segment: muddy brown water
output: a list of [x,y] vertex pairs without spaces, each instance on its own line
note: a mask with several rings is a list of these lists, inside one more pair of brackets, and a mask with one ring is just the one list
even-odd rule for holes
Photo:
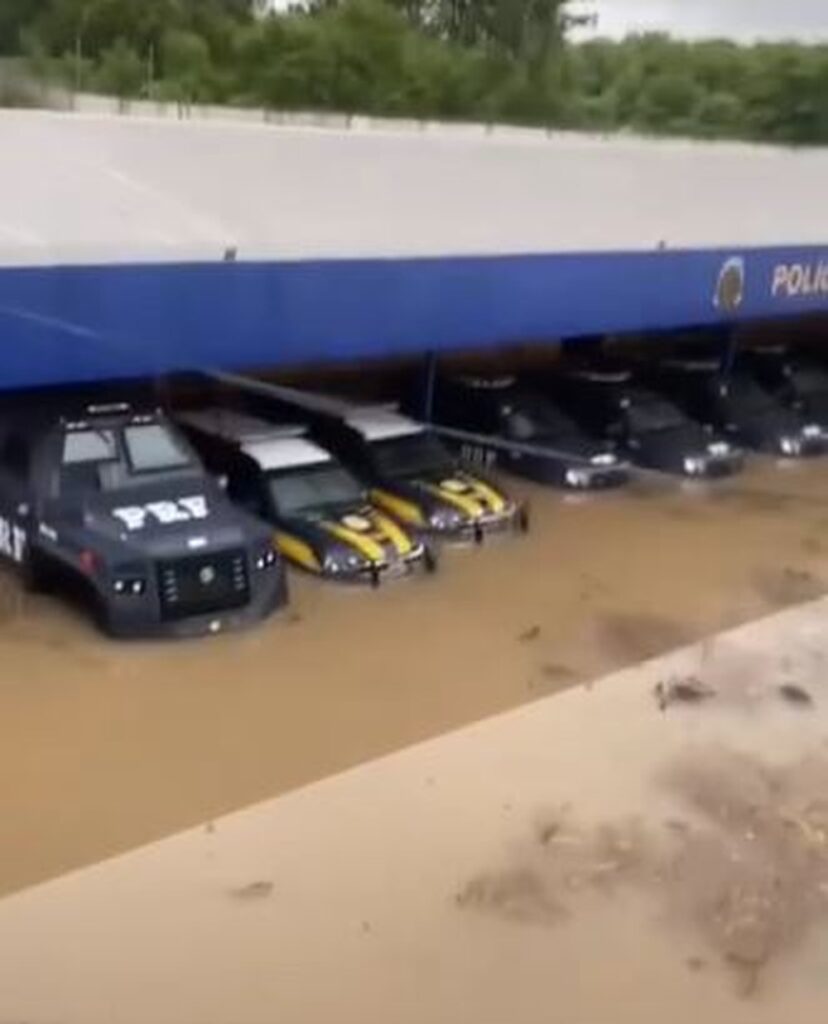
[[731,484],[683,488],[654,479],[623,493],[571,500],[534,488],[521,488],[533,502],[533,528],[529,537],[446,554],[438,576],[393,585],[377,593],[337,589],[294,575],[291,611],[251,632],[184,644],[117,645],[98,637],[85,621],[52,599],[24,597],[10,578],[0,579],[0,817],[3,849],[0,890],[3,894],[136,846],[420,740],[573,685],[828,590],[828,465],[820,463],[784,468],[765,463]]

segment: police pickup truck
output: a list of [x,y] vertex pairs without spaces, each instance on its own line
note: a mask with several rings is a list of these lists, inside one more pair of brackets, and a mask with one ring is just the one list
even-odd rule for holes
[[469,471],[452,456],[437,435],[422,424],[398,413],[396,406],[362,406],[337,398],[225,374],[215,374],[211,379],[232,389],[225,397],[238,401],[245,410],[267,418],[286,415],[295,423],[299,418],[309,429],[312,438],[335,456],[366,484],[371,502],[418,536],[437,540],[482,542],[488,535],[528,530],[528,509],[502,492],[498,486],[478,473]]
[[275,543],[286,559],[301,569],[327,579],[343,582],[363,582],[378,586],[381,581],[423,570],[430,572],[436,568],[436,557],[429,545],[391,519],[370,502],[366,489],[332,454],[311,440],[303,426],[279,426],[237,411],[216,407],[180,412],[176,419],[211,472],[227,478],[227,495],[243,507],[275,526]]
[[66,417],[59,410],[31,404],[4,409],[0,421],[0,554],[21,568],[26,584],[36,589],[51,583],[80,594],[91,607],[102,629],[114,636],[133,637],[213,633],[259,619],[287,600],[283,561],[274,549],[268,526],[234,507],[187,444],[158,411],[140,415],[125,404],[86,406],[80,414]]

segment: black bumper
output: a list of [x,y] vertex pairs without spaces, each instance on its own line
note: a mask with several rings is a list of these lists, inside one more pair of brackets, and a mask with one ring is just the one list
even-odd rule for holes
[[213,635],[245,628],[261,621],[286,604],[288,599],[287,581],[284,563],[280,562],[260,574],[252,584],[247,602],[241,607],[214,610],[201,614],[171,619],[163,619],[157,599],[151,593],[139,599],[128,597],[98,596],[98,608],[101,627],[111,637],[119,639],[182,639]]
[[327,572],[322,574],[325,580],[356,586],[368,586],[377,587],[386,582],[411,576],[418,572],[434,572],[437,566],[436,556],[425,544],[421,550],[407,556],[401,556],[395,560],[361,567],[353,571],[334,573]]
[[521,504],[504,513],[487,515],[479,519],[465,522],[455,529],[447,531],[422,531],[431,538],[448,543],[473,543],[480,544],[490,537],[515,533],[527,533],[529,526],[529,510],[527,505]]

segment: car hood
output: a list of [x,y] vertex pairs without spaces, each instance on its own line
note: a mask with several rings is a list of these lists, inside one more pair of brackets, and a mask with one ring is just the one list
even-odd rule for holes
[[448,507],[460,512],[469,520],[475,520],[494,515],[501,515],[512,511],[512,505],[500,490],[487,481],[459,468],[395,481],[395,489],[429,508]]
[[669,454],[676,456],[695,456],[708,454],[711,444],[715,444],[719,439],[705,431],[701,426],[691,422],[660,431],[653,431],[634,435],[634,439],[643,447],[654,453]]
[[804,402],[805,416],[824,427],[828,427],[828,393],[824,394],[814,394],[805,397]]
[[529,445],[541,448],[548,448],[550,452],[581,461],[590,462],[596,458],[617,454],[612,446],[600,441],[576,434],[557,435],[549,434],[533,438]]
[[370,563],[385,562],[390,558],[405,557],[413,551],[416,545],[407,532],[388,516],[371,506],[352,506],[329,510],[326,514],[289,517],[284,520],[285,528],[312,542],[323,551],[329,547],[344,546]]
[[767,438],[777,438],[787,435],[799,436],[807,422],[797,413],[781,407],[759,414],[739,416],[738,410],[731,410],[732,417],[737,426],[759,436]]
[[84,502],[81,519],[84,530],[109,541],[156,553],[179,552],[183,547],[195,550],[242,542],[245,537],[258,532],[267,533],[266,528],[236,509],[219,489],[209,482],[195,481],[176,486],[137,488],[92,496]]

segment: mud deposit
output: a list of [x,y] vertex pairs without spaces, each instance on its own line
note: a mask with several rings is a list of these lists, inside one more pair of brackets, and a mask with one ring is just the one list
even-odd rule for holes
[[706,955],[687,960],[693,970],[717,961],[731,973],[740,995],[754,995],[777,959],[793,952],[812,930],[828,923],[828,759],[815,756],[787,768],[770,768],[757,760],[722,749],[713,749],[673,763],[664,774],[663,784],[685,815],[665,820],[660,828],[636,819],[606,822],[589,828],[578,824],[566,808],[540,819],[524,850],[522,866],[475,877],[456,895],[457,906],[522,924],[556,926],[566,921],[583,900],[613,896],[620,887],[636,887],[650,894],[665,917],[695,933]]
[[447,553],[436,577],[403,582],[374,593],[325,587],[305,577],[292,576],[292,605],[288,613],[250,632],[186,644],[118,645],[99,638],[84,617],[51,598],[25,596],[11,577],[0,575],[0,811],[4,828],[0,892],[8,892],[218,816],[385,753],[567,688],[828,590],[828,466],[818,463],[783,470],[765,462],[742,479],[707,489],[649,482],[622,493],[570,500],[540,489],[525,489],[533,505],[530,536]]

